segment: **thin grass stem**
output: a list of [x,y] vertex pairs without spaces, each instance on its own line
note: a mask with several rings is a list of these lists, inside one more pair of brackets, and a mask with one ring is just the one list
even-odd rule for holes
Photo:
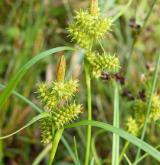
[[[89,71],[90,69],[88,64],[86,60],[85,62],[85,73],[86,77],[87,93],[87,99],[88,115],[88,120],[92,120],[92,116],[91,101],[91,82],[90,71]],[[85,161],[85,165],[88,165],[89,163],[90,154],[91,142],[91,125],[88,125],[87,131],[86,146]]]

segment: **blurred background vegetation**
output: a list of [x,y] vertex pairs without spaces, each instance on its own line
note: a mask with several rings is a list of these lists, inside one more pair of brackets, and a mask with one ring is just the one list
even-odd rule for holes
[[[45,0],[41,1],[33,0],[0,0],[0,84],[6,84],[9,80],[26,62],[37,54],[45,50],[59,46],[73,46],[68,36],[66,28],[73,17],[75,10],[82,8],[87,8],[90,2],[86,0]],[[143,90],[145,79],[150,80],[153,72],[159,49],[160,39],[160,1],[152,0],[133,0],[131,4],[127,9],[124,15],[114,22],[113,29],[111,33],[102,41],[105,50],[117,54],[121,61],[122,68],[120,74],[116,75],[116,79],[121,83],[121,98],[120,102],[121,122],[121,127],[125,129],[125,121],[128,115],[132,114],[130,106],[130,100],[139,97],[139,93]],[[10,165],[30,165],[38,154],[41,152],[44,147],[40,141],[40,131],[36,124],[26,129],[20,133],[4,141],[3,146],[3,151],[4,163]],[[15,90],[39,106],[35,93],[36,89],[36,84],[40,81],[49,80],[54,80],[57,64],[60,54],[56,54],[45,59],[30,69]],[[0,126],[4,135],[12,132],[26,123],[32,117],[36,114],[31,107],[26,104],[12,95],[7,101],[0,112]],[[93,115],[94,119],[106,122],[112,123],[113,101],[112,103],[113,93],[113,86],[106,80],[92,80],[92,99]],[[86,103],[86,87],[84,82],[83,57],[83,50],[77,49],[78,51],[65,53],[67,60],[67,78],[71,76],[79,79],[80,83],[79,95],[77,98],[85,107]],[[95,144],[98,155],[104,160],[104,164],[109,164],[111,157],[112,135],[104,133],[97,137]],[[64,136],[72,149],[74,145],[73,140],[76,135],[78,150],[80,159],[83,160],[84,156],[85,142],[85,131],[84,127],[65,131]],[[99,0],[99,5],[101,9],[101,13],[106,17],[111,17],[115,15],[126,6],[129,0]],[[56,156],[57,164],[73,164],[72,158],[61,142]],[[158,144],[160,135],[157,130],[157,126],[151,125],[150,136],[147,136],[147,140],[152,144]],[[132,161],[137,150],[131,145],[128,151],[130,158]],[[145,164],[152,165],[159,164],[149,157],[145,160]],[[45,159],[41,164],[46,164],[48,158],[47,155]],[[86,113],[80,117],[85,119]],[[121,140],[122,148],[125,141]],[[93,135],[98,131],[95,128]],[[127,164],[125,161],[121,164]],[[98,45],[95,46],[100,49]]]

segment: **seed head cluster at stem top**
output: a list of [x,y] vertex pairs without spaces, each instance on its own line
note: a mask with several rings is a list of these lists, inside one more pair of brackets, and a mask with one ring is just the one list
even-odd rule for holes
[[107,33],[109,33],[112,29],[112,19],[108,18],[104,18],[100,13],[97,0],[91,0],[91,5],[89,9],[85,10],[79,9],[81,10],[77,11],[72,23],[69,25],[68,30],[69,36],[71,37],[71,41],[75,42],[78,45],[86,50],[86,55],[85,57],[89,64],[92,72],[93,77],[98,78],[99,78],[102,72],[106,72],[109,74],[115,73],[119,72],[120,68],[120,63],[118,58],[110,53],[104,53],[102,54],[97,51],[92,51],[91,49],[95,43],[99,43],[101,39],[103,39]]

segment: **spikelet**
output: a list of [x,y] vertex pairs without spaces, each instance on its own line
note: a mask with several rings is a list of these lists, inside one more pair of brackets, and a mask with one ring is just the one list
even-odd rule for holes
[[136,136],[137,136],[140,128],[138,124],[135,119],[134,120],[131,116],[129,117],[128,118],[126,124],[129,134],[130,133]]
[[73,97],[77,91],[78,89],[78,81],[76,80],[72,80],[72,79],[66,82],[59,82],[55,81],[52,83],[53,87],[52,86],[51,94],[55,96],[60,99],[63,99],[68,100],[68,99]]
[[101,54],[93,52],[89,52],[86,54],[86,58],[90,64],[92,68],[92,70],[93,76],[97,78],[100,77],[102,72],[106,72],[110,74],[114,74],[119,72],[120,68],[120,63],[119,59],[114,55],[106,54],[99,55]]
[[[135,119],[139,126],[140,127],[142,127],[144,124],[147,112],[149,99],[150,98],[148,94],[146,97],[146,101],[144,101],[140,99],[135,100],[132,105],[132,108],[134,112]],[[155,94],[154,94],[152,98],[151,106],[149,116],[148,114],[147,122],[150,123],[155,122],[160,119],[160,99],[159,95]]]
[[55,128],[58,129],[63,128],[63,127],[71,122],[77,118],[78,118],[78,116],[81,112],[82,114],[82,107],[81,105],[77,105],[74,103],[69,105],[68,105],[65,107],[60,108],[62,109],[58,109],[54,111],[52,111],[53,120]]
[[38,97],[46,110],[50,110],[55,106],[56,106],[58,102],[55,96],[53,95],[51,95],[51,89],[50,85],[46,82],[44,83],[39,83],[38,86],[37,90],[38,96]]
[[47,144],[51,141],[52,137],[52,120],[49,116],[49,118],[47,118],[40,120],[41,137],[43,139],[40,141],[44,144]]
[[111,19],[102,18],[99,14],[92,14],[88,11],[90,10],[83,11],[85,10],[81,10],[78,12],[76,12],[76,16],[74,18],[73,23],[70,24],[68,28],[69,35],[72,39],[72,41],[74,41],[81,47],[87,49],[89,48],[93,41],[102,39],[103,38],[104,38],[106,33],[110,31],[111,31],[112,21]]
[[159,95],[155,94],[154,95],[152,99],[151,110],[151,111],[149,115],[149,119],[150,121],[154,121],[154,122],[160,119],[160,99]]

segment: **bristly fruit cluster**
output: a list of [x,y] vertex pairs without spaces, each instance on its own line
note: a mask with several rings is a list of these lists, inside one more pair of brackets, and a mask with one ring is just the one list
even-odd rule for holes
[[118,58],[114,55],[110,55],[110,53],[108,53],[100,54],[92,51],[92,46],[96,41],[100,42],[100,40],[104,38],[107,33],[111,31],[112,23],[112,19],[107,18],[103,18],[100,14],[97,0],[93,0],[91,4],[91,7],[87,10],[81,10],[77,12],[74,18],[73,23],[70,24],[68,28],[69,35],[75,43],[86,50],[86,55],[85,57],[92,69],[92,73],[95,78],[99,78],[100,77],[102,72],[105,71],[110,74],[119,72],[120,68],[120,63]]
[[[132,108],[134,116],[133,118],[131,117],[130,116],[127,120],[127,125],[126,123],[129,132],[135,135],[138,135],[138,133],[141,129],[142,128],[145,121],[147,110],[148,109],[149,95],[147,95],[145,100],[139,99],[134,100],[132,104]],[[158,94],[154,94],[151,101],[152,103],[151,102],[150,112],[148,116],[147,122],[150,123],[155,122],[159,120],[160,120],[160,96]]]
[[100,77],[102,72],[107,72],[109,74],[114,74],[118,72],[119,72],[120,67],[120,63],[118,58],[114,55],[106,54],[101,54],[93,52],[87,52],[86,54],[86,58],[90,64],[92,71],[93,76],[97,78],[99,78]]
[[82,10],[78,11],[80,12],[76,12],[76,15],[72,24],[70,24],[68,29],[69,33],[69,34],[72,38],[72,40],[76,42],[80,47],[87,49],[89,49],[89,48],[93,41],[102,39],[105,35],[107,32],[111,30],[112,20],[110,19],[102,18],[99,14],[93,15],[91,14],[89,10],[84,11]]
[[[52,138],[53,130],[62,128],[69,123],[76,119],[81,112],[82,114],[82,107],[80,104],[76,104],[74,100],[73,102],[72,99],[75,95],[78,89],[78,82],[77,80],[73,80],[65,81],[61,79],[64,79],[64,73],[65,69],[63,67],[59,66],[57,78],[57,80],[50,83],[46,82],[44,83],[40,83],[37,90],[38,96],[43,106],[45,111],[48,112],[49,116],[48,118],[45,118],[41,120],[42,141],[45,144],[50,142]],[[61,59],[60,65],[62,64],[62,60]]]

